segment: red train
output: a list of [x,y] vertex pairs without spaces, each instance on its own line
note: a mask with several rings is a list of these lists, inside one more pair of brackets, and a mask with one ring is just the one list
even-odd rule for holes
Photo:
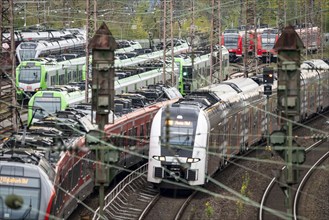
[[[7,218],[14,216],[20,219],[48,219],[54,216],[67,220],[79,203],[95,190],[95,172],[96,167],[95,152],[85,147],[85,134],[95,127],[89,121],[90,116],[78,110],[70,109],[66,111],[59,111],[53,116],[49,116],[34,124],[26,131],[20,131],[1,145],[0,162],[5,159],[6,163],[0,163],[0,170],[10,170],[0,173],[0,193],[7,189],[10,182],[10,190],[3,195],[16,194],[23,197],[24,203],[22,210],[15,210],[6,206],[3,213],[0,212],[0,219]],[[115,120],[115,123],[104,128],[110,142],[121,148],[119,160],[115,165],[115,169],[109,169],[110,181],[124,169],[129,169],[143,161],[147,156],[147,150],[145,146],[148,140],[151,122],[156,112],[163,106],[177,101],[180,97],[178,90],[174,96],[174,91],[167,89],[168,95],[166,100],[148,105],[125,114]],[[17,164],[15,155],[20,151],[31,159],[21,160]],[[31,169],[39,171],[31,176],[25,176],[28,174],[20,171]],[[122,98],[118,101],[128,106],[132,103]],[[31,191],[29,187],[34,187],[35,195],[29,197],[27,193]],[[54,150],[55,146],[60,146],[62,151]],[[161,98],[166,98],[162,93]],[[28,185],[37,182],[39,184]],[[22,184],[23,179],[26,184]]]
[[275,50],[273,48],[279,37],[278,31],[275,29],[267,29],[257,35],[257,57],[262,60],[263,63],[276,62],[277,60],[277,54]]
[[229,52],[229,62],[236,63],[236,62],[240,62],[241,60],[243,50],[242,46],[243,44],[243,40],[241,34],[240,35],[238,31],[225,31],[223,35],[222,34],[221,44],[227,48]]
[[[246,53],[250,56],[253,56],[255,53],[255,35],[254,30],[247,31],[247,38],[245,38],[245,31],[240,31],[240,32],[229,29],[224,32],[222,36],[222,45],[226,47],[229,51],[230,58],[230,62],[240,62],[245,53],[244,45],[246,40],[247,44],[247,49]],[[263,29],[257,29],[257,45],[256,56],[264,62],[276,62],[277,57],[276,53],[273,49],[274,45],[279,37],[277,29],[267,28]]]

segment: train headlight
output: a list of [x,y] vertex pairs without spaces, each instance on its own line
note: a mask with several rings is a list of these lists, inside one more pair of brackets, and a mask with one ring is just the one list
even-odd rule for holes
[[37,88],[36,87],[35,92],[39,92],[37,91],[41,90],[41,88]]
[[187,158],[186,162],[189,163],[195,163],[200,161],[202,159],[198,158]]
[[166,161],[166,160],[165,156],[153,156],[153,159],[160,161]]

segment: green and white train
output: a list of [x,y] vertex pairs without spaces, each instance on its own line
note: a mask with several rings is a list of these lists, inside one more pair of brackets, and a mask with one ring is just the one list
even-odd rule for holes
[[86,78],[82,69],[85,62],[85,56],[59,62],[53,59],[49,59],[45,58],[21,62],[16,69],[16,78],[17,96],[18,100],[29,98],[38,91],[47,89],[46,88],[58,85],[64,85],[68,84],[72,82],[77,82],[84,81]]
[[[63,110],[73,105],[78,104],[85,102],[85,91],[76,86],[72,85],[65,85],[61,86],[53,87],[47,89],[43,91],[39,91],[33,95],[29,101],[28,106],[28,126],[35,121],[40,119],[49,114],[54,113],[58,111]],[[91,98],[91,90],[90,89],[89,96]]]
[[[194,56],[194,59],[192,63],[192,53],[181,54],[181,55],[175,57],[175,62],[179,67],[179,77],[178,88],[181,94],[185,95],[189,93],[193,90],[212,84],[220,81],[219,76],[220,74],[223,80],[228,79],[229,69],[229,52],[226,48],[222,46],[222,71],[223,72],[219,73],[219,51],[214,51],[211,57],[210,51],[202,50],[197,50],[193,52]],[[211,78],[210,73],[211,59],[212,57],[213,71],[213,75]]]
[[[40,119],[45,116],[60,110],[64,110],[68,107],[72,107],[73,105],[80,104],[85,102],[85,90],[81,89],[78,89],[74,86],[68,85],[64,85],[59,87],[48,88],[48,90],[40,91],[36,92],[31,98],[28,104],[28,123],[29,125],[35,121]],[[145,87],[149,85],[156,84],[161,82],[163,77],[162,75],[163,69],[161,68],[151,70],[147,71],[121,79],[117,78],[115,80],[115,91],[116,95],[128,92],[132,92],[142,87]],[[172,74],[172,67],[168,66],[166,69],[166,77],[167,79],[174,76],[176,83],[178,80],[179,70],[176,65],[174,69],[174,74]],[[89,96],[88,100],[91,100],[91,92],[90,90]]]
[[[39,90],[44,90],[49,87],[57,85],[64,85],[75,82],[85,81],[86,77],[85,60],[86,62],[86,57],[78,57],[72,59],[58,62],[54,59],[44,58],[21,62],[16,69],[16,77],[17,97],[19,101],[25,98],[28,99]],[[135,67],[143,63],[159,58],[163,57],[163,50],[151,53],[141,55],[133,58],[121,60],[115,60],[115,67],[116,69],[128,67]],[[180,45],[174,48],[174,53],[181,53],[186,51],[188,48],[187,42]]]

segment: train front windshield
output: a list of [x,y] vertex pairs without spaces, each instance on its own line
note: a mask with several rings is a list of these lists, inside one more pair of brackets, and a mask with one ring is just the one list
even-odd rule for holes
[[36,54],[36,50],[35,50],[37,46],[35,43],[31,42],[22,42],[20,46],[19,54],[21,61],[25,61],[29,60],[33,58],[35,58]]
[[[191,155],[194,143],[195,131],[196,123],[193,123],[193,121],[181,120],[166,120],[166,125],[162,126],[161,136],[162,150],[162,156],[173,156],[178,155],[187,157]],[[168,134],[169,133],[169,137],[167,138]],[[167,144],[167,139],[169,140]],[[169,132],[166,131],[169,129]]]
[[36,50],[32,49],[23,49],[25,50],[21,50],[20,53],[20,57],[21,61],[25,61],[35,58],[36,52]]
[[224,44],[227,49],[233,49],[237,48],[238,42],[238,35],[234,36],[236,35],[231,35],[227,36],[224,36]]
[[29,84],[37,83],[40,82],[41,78],[41,67],[35,67],[23,66],[22,68],[21,66],[19,77],[19,82]]
[[34,113],[35,111],[34,118],[36,119],[40,119],[49,114],[61,110],[61,98],[59,97],[35,97],[33,108]]
[[272,35],[264,34],[266,35],[262,35],[262,48],[268,50],[274,49],[273,48],[275,43],[276,35]]
[[[17,186],[12,184],[10,185],[4,185],[0,184],[0,219],[7,220],[5,219],[16,220],[21,219],[30,220],[34,220],[38,219],[39,214],[40,198],[41,194],[40,193],[40,188]],[[5,202],[6,198],[13,195],[13,194],[19,196],[23,201],[22,207],[18,209],[12,209],[7,206]],[[35,185],[40,187],[40,184]],[[31,186],[33,184],[27,183]],[[26,179],[29,181],[32,179]],[[35,179],[33,182],[38,180]],[[13,180],[11,177],[9,179]]]

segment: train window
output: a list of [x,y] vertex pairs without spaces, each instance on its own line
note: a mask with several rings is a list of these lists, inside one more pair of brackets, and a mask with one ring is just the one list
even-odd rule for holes
[[61,183],[60,181],[60,187],[64,189],[62,190],[68,190],[69,189],[68,186],[68,177],[67,179],[68,173],[64,174],[63,173],[64,177],[62,179]]
[[81,172],[81,160],[79,160],[79,162],[75,165],[73,169],[72,182],[72,186],[76,186],[78,182]]
[[146,135],[145,135],[148,139],[150,132],[150,122],[147,122],[146,125]]
[[133,141],[133,145],[136,145],[137,141],[137,127],[134,127],[133,130],[133,136],[134,140]]
[[127,137],[128,139],[128,145],[130,146],[134,146],[136,141],[135,140],[136,136],[135,129],[133,128],[131,129],[129,129],[128,132],[129,137]]
[[[80,77],[80,81],[85,80],[85,75],[84,77],[83,72],[84,71],[80,70],[79,69],[78,74]],[[89,77],[90,79],[91,77],[92,70],[90,70],[88,75]]]
[[72,76],[72,72],[70,70],[68,73],[68,82],[71,82]]
[[145,136],[144,131],[144,125],[143,123],[140,127],[140,137],[143,138],[144,138],[144,134]]
[[59,75],[59,85],[64,85],[65,83],[64,84],[64,79],[65,75],[63,74],[61,75]]
[[40,67],[36,67],[32,68],[27,66],[28,67],[22,67],[20,70],[19,78],[19,82],[26,83],[35,83],[40,82],[41,78],[41,69]]
[[56,76],[51,76],[50,83],[50,85],[56,85]]
[[122,131],[121,136],[119,140],[119,147],[123,147],[125,144],[126,137],[126,133],[124,131],[123,133]]
[[63,82],[64,80],[64,84],[68,84],[68,74],[69,73],[65,72]]
[[121,142],[122,138],[118,136],[116,135],[118,134],[115,134],[111,136],[110,139],[110,143],[114,145],[115,146],[121,146]]
[[74,70],[73,75],[73,80],[77,79],[77,74]]
[[68,188],[69,186],[68,190],[71,191],[73,189],[73,185],[72,182],[73,182],[72,178],[73,174],[72,175],[73,171],[74,170],[70,169],[67,176],[68,182]]

